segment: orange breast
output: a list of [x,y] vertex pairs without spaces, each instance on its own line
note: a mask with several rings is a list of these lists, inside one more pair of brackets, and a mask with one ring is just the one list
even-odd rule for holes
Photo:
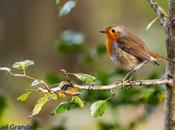
[[113,41],[117,41],[117,40],[119,37],[119,33],[115,32],[117,33],[111,34],[110,31],[109,31],[105,34],[107,35],[106,40],[106,45],[107,51],[110,56],[112,55],[112,48],[113,44],[112,46],[113,42]]
[[112,54],[112,40],[111,40],[107,38],[106,42],[106,46],[108,54],[111,56]]

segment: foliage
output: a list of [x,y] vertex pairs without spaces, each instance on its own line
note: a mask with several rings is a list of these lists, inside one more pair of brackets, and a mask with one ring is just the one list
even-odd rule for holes
[[28,68],[29,66],[34,65],[34,62],[30,60],[24,60],[26,61],[16,62],[14,63],[12,67],[16,69],[24,70]]
[[[25,77],[33,80],[31,84],[31,87],[34,87],[34,89],[26,89],[26,92],[25,92],[16,99],[23,102],[26,101],[30,94],[31,94],[36,91],[40,91],[45,95],[38,99],[38,100],[35,105],[30,116],[28,117],[32,117],[36,115],[41,111],[43,107],[48,101],[53,100],[57,100],[59,96],[59,98],[65,98],[66,95],[70,95],[72,96],[72,100],[69,102],[63,102],[58,105],[53,111],[51,114],[53,115],[64,112],[64,111],[72,109],[78,106],[78,107],[83,108],[84,106],[84,101],[82,101],[80,97],[76,96],[80,94],[79,91],[79,89],[73,86],[70,81],[65,85],[63,86],[60,85],[64,82],[61,82],[58,84],[56,84],[56,87],[50,88],[51,86],[55,86],[53,85],[49,85],[43,80],[37,79],[31,76],[27,75],[26,71],[25,71],[29,66],[34,64],[34,62],[29,60],[27,60],[23,61],[14,63],[13,68],[17,69],[22,70],[23,74],[17,74],[13,73],[11,69],[6,67],[0,67],[0,70],[6,71],[13,76],[20,77]],[[68,78],[67,74],[68,75],[72,75],[76,77],[85,83],[90,84],[94,83],[96,79],[94,76],[88,74],[82,73],[70,73],[65,71],[67,70],[62,70],[67,77]],[[99,115],[101,116],[104,112],[104,110],[101,110],[101,108],[97,106],[97,109],[94,104],[93,104],[91,108],[93,108],[92,110],[96,113],[95,116],[95,117]],[[104,103],[105,104],[101,106],[105,108],[108,105]],[[94,109],[96,108],[97,110]]]
[[65,111],[73,109],[75,106],[75,104],[73,103],[63,102],[61,103],[55,108],[51,114],[54,115],[65,112]]
[[[94,83],[96,79],[94,76],[88,74],[80,73],[73,73],[71,74],[77,77],[77,78],[86,83]],[[70,74],[70,73],[69,72],[69,74]]]
[[73,95],[72,100],[79,105],[79,107],[83,108],[84,107],[84,103],[78,96],[74,96]]
[[25,101],[31,93],[32,92],[28,91],[27,92],[21,95],[16,99],[20,101]]
[[[6,71],[10,74],[14,76],[25,77],[33,80],[30,86],[34,88],[35,89],[26,89],[26,92],[25,92],[20,96],[16,99],[23,102],[26,101],[30,94],[34,93],[35,91],[39,91],[43,93],[44,94],[36,103],[30,116],[31,117],[36,115],[41,111],[43,107],[47,102],[52,100],[56,100],[59,98],[64,98],[67,96],[71,96],[72,100],[67,102],[63,102],[59,103],[57,107],[55,108],[51,114],[54,115],[79,107],[82,108],[84,107],[84,101],[77,95],[81,94],[79,89],[73,86],[73,85],[70,81],[66,82],[66,85],[64,82],[60,81],[60,83],[56,82],[57,84],[50,85],[48,84],[43,80],[37,79],[31,76],[27,75],[25,71],[29,66],[34,64],[34,62],[33,61],[27,62],[25,62],[30,60],[25,60],[27,61],[16,62],[15,65],[15,69],[19,69],[20,70],[22,69],[23,74],[17,74],[13,73],[11,69],[6,67],[1,67],[0,70]],[[164,100],[164,96],[162,90],[158,88],[156,89],[152,88],[138,89],[128,89],[124,89],[118,90],[119,92],[117,96],[117,98],[113,98],[108,95],[109,93],[105,91],[102,91],[97,93],[93,91],[90,90],[83,93],[82,98],[87,101],[94,102],[90,108],[91,114],[94,117],[98,117],[103,115],[107,108],[107,102],[111,104],[114,107],[125,104],[133,104],[137,105],[141,103],[144,103],[150,106],[155,106]],[[62,70],[67,79],[68,77],[69,79],[68,75],[72,75],[76,77],[80,80],[85,84],[90,84],[93,86],[94,82],[95,84],[96,77],[93,76],[88,74],[82,73],[72,73],[65,71],[67,70]],[[101,81],[102,84],[107,84],[109,80],[107,80],[110,76],[104,72],[101,72],[98,77],[98,81]],[[151,74],[148,78],[151,76],[151,78],[154,78],[155,74]],[[63,82],[64,84],[62,87]],[[103,99],[100,98],[103,97]]]
[[91,115],[94,117],[99,117],[103,115],[106,110],[107,106],[107,102],[108,98],[107,100],[101,100],[94,103],[92,105],[90,111],[91,109]]
[[46,95],[42,97],[39,99],[34,107],[32,112],[30,116],[28,117],[31,117],[38,114],[41,110],[44,105],[50,100],[52,99],[55,100],[57,99],[57,95],[53,94],[46,94]]

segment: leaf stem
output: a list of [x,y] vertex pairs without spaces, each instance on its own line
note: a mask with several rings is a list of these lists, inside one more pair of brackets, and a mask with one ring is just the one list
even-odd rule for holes
[[26,71],[27,70],[23,69],[23,74],[26,75]]

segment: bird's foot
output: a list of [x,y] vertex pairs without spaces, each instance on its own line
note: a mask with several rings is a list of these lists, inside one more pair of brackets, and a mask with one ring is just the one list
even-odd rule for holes
[[129,85],[128,86],[127,88],[129,88],[133,86],[134,86],[134,84],[132,80],[128,80]]

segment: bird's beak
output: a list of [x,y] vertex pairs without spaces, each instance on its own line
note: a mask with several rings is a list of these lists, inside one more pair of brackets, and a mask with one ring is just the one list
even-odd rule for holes
[[101,30],[98,32],[102,33],[106,33],[106,31],[105,30]]

